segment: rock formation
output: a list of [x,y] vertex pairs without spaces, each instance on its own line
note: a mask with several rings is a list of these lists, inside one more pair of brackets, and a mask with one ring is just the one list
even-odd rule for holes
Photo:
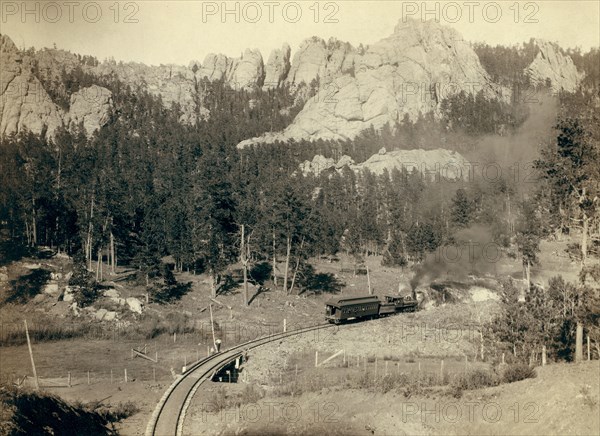
[[46,131],[51,137],[58,128],[63,125],[63,113],[52,101],[40,82],[35,76],[32,71],[33,66],[31,58],[21,53],[7,35],[0,35],[0,135],[7,135],[27,129],[32,132],[38,134]]
[[198,106],[194,97],[196,92],[195,87],[195,79],[193,70],[182,66],[172,65],[149,66],[139,63],[117,63],[113,61],[103,63],[93,70],[97,75],[107,75],[114,73],[121,81],[134,87],[144,85],[148,92],[161,97],[165,106],[170,107],[175,103],[180,105],[182,114],[179,122],[188,123],[193,123],[197,113],[201,116],[208,116],[207,112]]
[[577,70],[572,60],[569,56],[564,56],[556,45],[544,40],[536,39],[535,42],[539,49],[539,52],[534,60],[526,70],[526,73],[529,78],[530,82],[533,86],[545,85],[549,82],[553,92],[565,91],[572,92],[576,90],[583,77]]
[[[68,52],[54,49],[43,49],[34,54],[20,51],[6,35],[0,37],[0,135],[21,131],[26,128],[36,133],[47,131],[51,136],[58,127],[83,121],[88,134],[102,125],[111,106],[109,94],[99,91],[103,99],[99,106],[86,106],[85,89],[75,93],[61,102],[63,109],[69,102],[72,107],[65,113],[49,96],[41,83],[58,83],[63,69],[68,72],[79,66],[87,73],[100,76],[114,74],[125,84],[144,87],[151,93],[161,97],[165,106],[180,105],[182,123],[194,123],[196,119],[210,117],[208,110],[202,106],[204,90],[200,82],[205,78],[211,81],[223,81],[235,89],[254,90],[260,87],[266,90],[288,85],[295,93],[296,102],[305,105],[292,124],[282,131],[243,141],[239,146],[289,140],[350,140],[367,128],[379,129],[387,123],[393,124],[407,115],[413,120],[421,113],[438,113],[441,101],[463,90],[472,93],[483,90],[486,96],[508,100],[510,92],[491,81],[474,51],[455,30],[432,21],[408,20],[397,25],[392,35],[363,49],[332,38],[328,41],[315,37],[305,40],[292,57],[289,45],[273,50],[265,66],[260,51],[247,49],[238,59],[221,54],[208,54],[202,63],[193,60],[188,66],[169,65],[149,66],[143,64],[106,61],[98,65]],[[536,39],[540,52],[525,72],[533,85],[550,84],[554,91],[574,91],[582,78],[569,56],[563,55],[555,44]],[[317,84],[316,95],[308,99],[311,84]]]
[[216,81],[223,80],[234,89],[252,89],[262,86],[265,76],[263,59],[260,51],[256,50],[246,49],[240,58],[230,58],[221,54],[208,54],[205,59],[202,65],[195,74],[198,80],[205,78],[211,81]]
[[324,62],[328,57],[324,42],[314,39],[295,56],[288,80],[293,83],[310,80],[317,76],[328,78],[335,77],[335,71],[346,73],[321,86],[317,95],[310,99],[291,125],[282,132],[244,141],[240,147],[255,143],[294,140],[343,140],[355,138],[361,131],[372,126],[378,129],[387,124],[402,120],[406,113],[413,120],[421,113],[437,111],[442,100],[463,90],[471,94],[483,90],[487,96],[503,98],[502,90],[491,82],[476,54],[455,30],[430,21],[409,20],[398,24],[393,35],[367,48],[364,54],[360,55],[346,45],[344,51],[338,51],[334,61]]
[[403,170],[409,172],[416,172],[427,178],[434,180],[438,180],[442,178],[453,180],[467,180],[470,176],[469,172],[472,168],[468,161],[460,154],[456,152],[443,149],[425,150],[417,149],[415,150],[400,150],[388,151],[383,154],[379,153],[372,156],[366,161],[357,165],[351,165],[350,168],[357,172],[367,169],[373,173],[379,175],[383,174],[386,169],[390,174],[393,169]]
[[435,180],[447,179],[452,180],[469,179],[472,166],[461,154],[444,149],[424,150],[420,149],[412,150],[402,150],[386,151],[382,150],[363,163],[355,164],[349,156],[342,156],[337,163],[332,159],[317,154],[312,160],[301,163],[299,167],[301,172],[304,176],[311,174],[317,176],[325,172],[341,171],[344,167],[348,167],[357,173],[366,170],[378,175],[382,174],[387,170],[389,174],[395,169],[410,172],[416,172],[425,177]]
[[82,122],[87,135],[90,136],[97,130],[108,122],[111,111],[113,107],[112,94],[108,89],[95,85],[85,88],[76,92],[71,95],[69,112],[67,116],[69,128],[72,128]]
[[288,75],[290,68],[290,58],[291,50],[289,45],[286,42],[281,49],[276,49],[272,51],[265,68],[265,76],[263,88],[268,89],[277,88],[281,86]]
[[354,67],[354,59],[357,51],[348,43],[341,42],[333,38],[327,43],[321,38],[315,37],[311,37],[303,42],[294,56],[287,80],[288,84],[297,86],[303,83],[310,85],[313,80],[319,80],[321,85],[327,84],[337,77],[345,73],[350,73]]

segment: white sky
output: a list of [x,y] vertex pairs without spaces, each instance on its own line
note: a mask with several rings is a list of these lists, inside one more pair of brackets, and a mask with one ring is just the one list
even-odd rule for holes
[[[246,48],[259,48],[266,62],[271,50],[288,41],[294,52],[302,40],[314,35],[327,39],[332,36],[356,45],[373,43],[391,34],[398,21],[407,16],[420,19],[436,18],[434,10],[438,7],[440,23],[455,27],[467,40],[507,45],[518,43],[537,37],[557,42],[565,48],[579,46],[586,50],[600,45],[600,1],[458,1],[454,2],[388,1],[313,1],[260,0],[255,2],[189,1],[92,1],[80,0],[48,2],[29,2],[0,0],[0,33],[8,34],[19,47],[56,47],[82,54],[91,54],[102,60],[111,56],[117,60],[142,62],[155,65],[171,63],[187,65],[191,60],[203,61],[206,54],[213,52],[237,57]],[[233,11],[237,8],[239,12],[222,16],[224,6]]]

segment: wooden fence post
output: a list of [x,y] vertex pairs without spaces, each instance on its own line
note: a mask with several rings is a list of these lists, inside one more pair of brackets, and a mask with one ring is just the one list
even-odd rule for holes
[[37,388],[39,391],[39,383],[35,365],[33,356],[31,343],[26,319],[24,320],[26,336],[28,347],[33,373],[36,390]]
[[315,367],[319,366],[318,365],[318,352],[316,349],[315,354]]
[[547,350],[545,345],[543,345],[542,350],[542,366],[546,366],[547,360]]
[[127,383],[128,381],[127,373],[127,369],[125,367],[124,372],[124,382]]
[[577,322],[576,333],[576,344],[575,359],[576,363],[581,363],[583,359],[583,326],[581,322]]
[[591,359],[590,339],[589,333],[587,336],[587,360],[590,361]]

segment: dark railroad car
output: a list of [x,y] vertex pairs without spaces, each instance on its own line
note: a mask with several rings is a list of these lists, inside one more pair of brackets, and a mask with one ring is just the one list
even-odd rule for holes
[[380,303],[379,299],[375,296],[366,296],[362,297],[343,297],[330,299],[326,303],[326,320],[333,323],[338,324],[347,320],[356,319],[374,318],[378,316]]

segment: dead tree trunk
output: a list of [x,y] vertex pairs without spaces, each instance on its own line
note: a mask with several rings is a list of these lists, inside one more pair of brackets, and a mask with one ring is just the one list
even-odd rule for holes
[[588,244],[589,222],[589,218],[584,210],[582,221],[583,221],[582,230],[581,252],[582,256],[582,265],[585,265],[587,260]]
[[304,241],[304,236],[301,241],[300,247],[300,251],[298,255],[295,267],[289,292],[291,294],[294,288],[295,283],[300,263],[300,255],[303,247]]
[[272,273],[274,286],[277,287],[276,263],[276,245],[275,232],[273,229],[273,232],[272,237],[273,235],[272,244]]
[[245,225],[242,224],[241,229],[241,239],[240,258],[243,268],[243,283],[244,291],[243,295],[244,299],[244,305],[247,306],[249,301],[248,290],[248,283],[247,279],[248,271],[248,257],[247,249],[248,251],[247,245],[245,239]]
[[530,270],[531,266],[529,260],[526,260],[525,264],[526,282],[526,289],[528,293],[531,291],[530,278]]
[[89,220],[88,231],[86,241],[86,253],[88,266],[88,270],[92,271],[92,239],[93,225],[94,203],[94,195],[92,195],[90,207],[90,215]]
[[210,279],[211,290],[211,294],[212,298],[216,298],[217,294],[217,289],[216,285],[217,277],[216,273],[214,269],[211,269],[210,271],[210,275],[211,281]]
[[110,261],[111,273],[115,275],[116,260],[115,253],[115,249],[114,236],[112,231],[111,229],[110,236]]
[[288,234],[287,238],[286,259],[285,263],[284,278],[283,288],[284,292],[288,293],[288,285],[289,264],[291,252],[291,238]]
[[36,217],[35,200],[32,200],[33,209],[32,210],[32,244],[33,246],[37,246],[37,225],[36,221],[37,221]]

